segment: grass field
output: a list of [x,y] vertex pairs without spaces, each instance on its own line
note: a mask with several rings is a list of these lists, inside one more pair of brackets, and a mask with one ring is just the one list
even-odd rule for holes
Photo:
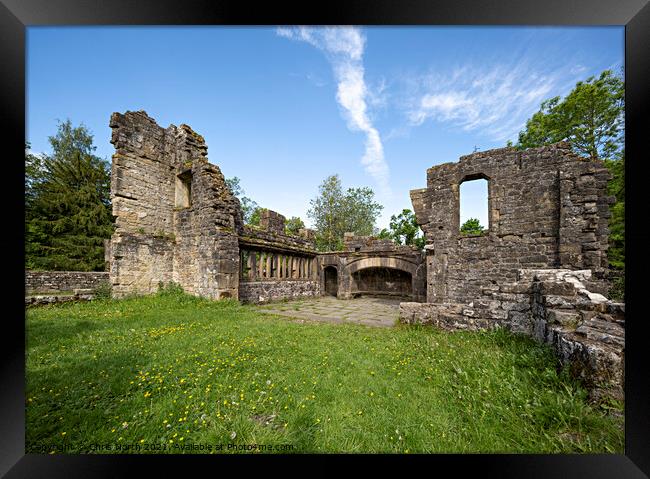
[[172,452],[380,452],[393,453],[454,452],[623,452],[622,417],[586,403],[585,393],[563,373],[558,376],[552,352],[528,339],[501,331],[478,333],[464,332],[448,333],[425,327],[368,328],[363,326],[297,322],[259,314],[254,308],[231,301],[213,302],[169,291],[149,297],[49,306],[27,310],[26,410],[26,452]]

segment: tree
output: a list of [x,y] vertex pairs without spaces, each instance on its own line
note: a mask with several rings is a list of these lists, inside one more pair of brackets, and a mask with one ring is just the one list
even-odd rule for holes
[[483,233],[484,229],[479,220],[475,218],[470,218],[461,226],[460,230],[461,234],[466,235],[478,235]]
[[258,226],[260,225],[261,217],[261,212],[265,209],[260,207],[255,207],[253,211],[250,216],[250,220],[249,220],[248,224],[252,226]]
[[539,110],[527,121],[525,129],[519,133],[519,147],[524,148],[535,147],[564,140],[569,141],[576,152],[594,159],[614,157],[622,149],[624,130],[624,80],[609,70],[604,70],[598,78],[592,76],[583,82],[578,82],[573,90],[563,99],[555,97],[543,102]]
[[399,244],[416,246],[420,249],[424,249],[425,240],[418,225],[415,214],[409,209],[403,209],[399,215],[392,215],[389,224],[389,230],[383,228],[377,237],[383,239],[390,239]]
[[313,220],[316,231],[316,246],[319,251],[332,251],[341,250],[343,246],[343,237],[345,232],[353,232],[359,235],[371,235],[374,230],[374,225],[383,207],[374,201],[374,192],[369,187],[355,188],[349,188],[344,194],[339,175],[331,175],[324,180],[319,187],[319,195],[310,201],[310,208],[307,214]]
[[616,201],[610,208],[611,215],[609,223],[610,234],[609,239],[608,259],[611,267],[618,269],[623,270],[625,266],[625,159],[624,149],[620,154],[618,158],[611,160],[605,160],[606,165],[610,171],[612,177],[608,184],[608,194],[615,197]]
[[244,223],[248,224],[259,224],[259,212],[257,212],[257,222],[253,223],[253,215],[259,207],[255,201],[245,196],[245,192],[240,184],[240,178],[236,177],[228,178],[225,181],[231,191],[240,201]]
[[44,160],[43,155],[36,155],[30,152],[31,145],[27,142],[25,144],[25,205],[28,210],[35,196],[36,185],[40,183],[43,179],[44,173]]
[[113,219],[110,207],[110,168],[106,161],[94,155],[93,137],[84,125],[75,127],[68,121],[59,122],[57,134],[48,138],[53,154],[37,156],[26,151],[26,268],[33,269],[90,271],[104,269],[104,240],[110,237],[113,231]]
[[342,199],[342,206],[343,224],[344,232],[353,232],[358,235],[369,236],[373,234],[375,227],[375,223],[383,207],[374,201],[374,193],[372,189],[368,187],[359,187],[357,188],[349,188]]
[[285,233],[292,235],[298,235],[300,230],[305,228],[305,224],[300,217],[292,217],[286,221],[285,226]]
[[323,251],[334,251],[342,249],[342,238],[344,233],[342,204],[343,200],[343,194],[340,180],[338,175],[333,175],[326,178],[319,187],[319,196],[309,202],[311,207],[307,213],[308,217],[313,219],[316,232],[315,238],[317,249]]

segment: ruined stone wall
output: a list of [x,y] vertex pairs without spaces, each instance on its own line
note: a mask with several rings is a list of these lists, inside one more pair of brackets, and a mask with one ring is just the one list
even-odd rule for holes
[[71,292],[78,289],[94,289],[109,281],[109,272],[89,272],[67,271],[25,271],[25,284],[26,294],[43,293]]
[[207,148],[202,137],[185,125],[163,129],[143,111],[137,112],[115,113],[111,116],[112,142],[116,150],[113,156],[111,192],[116,228],[109,245],[110,275],[115,296],[119,296],[129,293],[150,293],[156,291],[159,283],[178,282],[187,292],[216,299],[223,297],[237,297],[239,263],[238,233],[242,228],[241,213],[238,200],[230,192],[218,167],[207,163]]
[[245,303],[262,303],[272,301],[288,299],[297,299],[321,296],[320,283],[318,280],[289,280],[265,281],[248,281],[240,283],[239,290],[239,300]]
[[[496,149],[461,157],[459,162],[438,165],[427,170],[427,188],[410,192],[417,219],[426,236],[427,266],[427,302],[467,303],[481,298],[494,285],[515,281],[518,268],[553,268],[590,269],[599,276],[607,269],[608,206],[615,200],[605,194],[609,173],[602,162],[583,159],[572,153],[568,142],[522,151],[511,148]],[[488,180],[488,229],[484,235],[464,236],[459,233],[459,190],[462,182],[481,178]]]
[[572,375],[582,380],[583,384],[589,391],[592,399],[598,399],[603,396],[623,399],[625,336],[624,304],[612,302],[600,294],[590,291],[586,286],[592,279],[591,270],[545,269],[523,269],[517,271],[517,282],[495,286],[486,299],[466,303],[400,303],[400,322],[407,324],[429,324],[449,331],[462,330],[479,330],[503,327],[513,332],[525,334],[553,347],[562,363],[570,368]]
[[[399,320],[404,323],[425,323],[449,330],[477,330],[504,327],[512,331],[529,335],[552,346],[563,363],[569,365],[574,375],[581,378],[594,397],[604,394],[619,399],[623,397],[624,305],[611,302],[600,293],[607,291],[607,259],[609,206],[615,199],[607,195],[607,182],[610,175],[603,162],[581,158],[573,154],[568,143],[562,142],[554,145],[521,151],[510,148],[497,149],[461,157],[459,162],[439,165],[427,170],[427,188],[411,191],[411,197],[418,222],[426,236],[427,304],[401,303]],[[459,231],[459,191],[462,182],[481,178],[488,180],[488,230],[482,235],[462,236]]]

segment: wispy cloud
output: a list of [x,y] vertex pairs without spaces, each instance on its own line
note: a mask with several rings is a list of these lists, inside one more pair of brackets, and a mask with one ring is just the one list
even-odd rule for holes
[[[390,195],[389,178],[389,169],[384,157],[383,145],[379,132],[373,125],[368,112],[368,105],[381,105],[381,95],[371,93],[364,79],[363,55],[365,46],[365,38],[359,29],[354,27],[279,27],[276,31],[278,35],[287,38],[306,42],[324,52],[332,67],[337,84],[337,101],[341,107],[349,129],[366,133],[365,151],[361,161],[366,171],[376,182],[383,194]],[[384,88],[382,83],[380,90]]]
[[488,68],[473,66],[457,68],[450,72],[426,74],[412,80],[409,97],[405,104],[407,118],[410,125],[417,126],[428,120],[438,121],[463,130],[480,132],[494,141],[504,141],[508,139],[516,139],[518,133],[525,125],[526,120],[538,109],[542,101],[574,84],[584,70],[580,68],[570,67],[560,70],[548,71],[541,67],[535,68],[524,61],[516,65],[506,64],[495,65]]

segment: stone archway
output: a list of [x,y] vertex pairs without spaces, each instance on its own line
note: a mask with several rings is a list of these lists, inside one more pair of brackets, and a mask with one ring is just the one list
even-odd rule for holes
[[422,275],[422,269],[412,262],[397,257],[371,257],[357,260],[347,265],[343,272],[345,288],[345,297],[351,298],[358,295],[389,296],[399,297],[417,301],[421,301],[424,293],[424,279]]

